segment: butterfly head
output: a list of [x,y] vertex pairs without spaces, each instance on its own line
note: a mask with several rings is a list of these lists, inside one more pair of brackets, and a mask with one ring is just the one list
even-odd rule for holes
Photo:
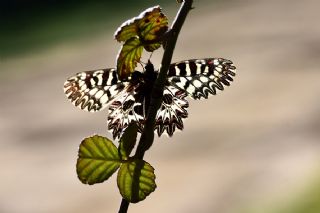
[[147,81],[149,80],[150,82],[150,80],[153,81],[156,79],[157,75],[157,74],[154,69],[154,65],[152,64],[150,60],[148,60],[148,61],[144,68],[145,71],[144,74]]
[[145,72],[154,72],[154,66],[149,59],[145,66]]

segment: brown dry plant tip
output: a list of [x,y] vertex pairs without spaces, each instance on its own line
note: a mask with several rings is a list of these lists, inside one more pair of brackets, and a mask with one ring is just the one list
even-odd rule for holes
[[[162,101],[162,95],[158,94],[163,94],[164,86],[167,79],[167,72],[169,68],[172,58],[176,43],[179,33],[190,10],[192,9],[193,0],[184,0],[180,7],[180,8],[172,25],[172,27],[168,34],[170,35],[167,39],[165,44],[165,48],[161,64],[160,72],[152,90],[151,99],[145,125],[137,148],[134,157],[139,159],[143,159],[145,152],[152,146],[154,139],[154,132],[155,118]],[[118,213],[126,213],[128,209],[129,205],[129,201],[122,199],[121,205]],[[177,2],[181,2],[181,0]]]

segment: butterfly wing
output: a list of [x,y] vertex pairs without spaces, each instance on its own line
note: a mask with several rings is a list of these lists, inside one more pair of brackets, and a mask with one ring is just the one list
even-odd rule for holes
[[183,123],[182,119],[188,117],[187,109],[189,105],[186,99],[187,94],[182,90],[170,85],[165,86],[163,96],[163,101],[157,113],[156,118],[155,128],[159,136],[165,131],[166,131],[169,136],[172,136],[176,128],[183,130]]
[[111,100],[114,100],[120,93],[125,91],[124,88],[128,86],[128,82],[119,81],[117,74],[116,69],[102,69],[98,70],[88,71],[81,72],[69,78],[64,84],[64,91],[68,99],[76,106],[84,110],[91,112],[99,111],[107,107]]
[[131,84],[126,90],[126,92],[121,94],[116,100],[111,103],[109,107],[108,124],[108,128],[112,133],[114,138],[119,138],[122,134],[124,130],[128,127],[130,123],[134,122],[137,124],[140,131],[143,127],[143,124],[145,120],[145,116],[143,110],[143,104],[141,101],[141,99],[137,93],[137,89],[139,86],[139,84]]
[[171,137],[176,129],[183,130],[183,122],[182,120],[188,116],[187,109],[189,105],[185,97],[188,95],[194,99],[208,98],[209,94],[216,94],[217,90],[223,90],[225,86],[229,86],[235,75],[236,70],[231,61],[220,58],[208,58],[204,59],[196,59],[178,62],[170,65],[168,75],[168,85],[164,88],[163,100],[162,104],[157,113],[155,129],[156,129],[159,136],[165,132]]
[[236,68],[231,61],[226,59],[220,58],[207,58],[205,59],[198,59],[183,61],[170,65],[168,75],[168,80],[170,84],[180,89],[185,91],[194,99],[208,98],[209,94],[216,94],[218,90],[224,90],[224,86],[229,86],[232,81],[236,73]]

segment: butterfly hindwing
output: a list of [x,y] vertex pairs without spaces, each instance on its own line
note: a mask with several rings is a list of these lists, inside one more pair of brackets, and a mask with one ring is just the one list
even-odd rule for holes
[[165,86],[163,96],[163,100],[161,105],[157,113],[156,118],[155,128],[159,136],[165,131],[166,131],[169,136],[172,136],[176,128],[182,130],[183,128],[183,123],[182,119],[187,118],[188,114],[187,109],[189,105],[186,99],[187,94],[183,91],[173,86],[169,85],[170,86]]
[[99,111],[108,106],[111,100],[113,100],[120,92],[124,91],[124,89],[128,84],[128,82],[120,81],[117,76],[117,73],[115,69],[101,69],[99,70],[87,71],[81,72],[70,78],[64,83],[64,91],[69,100],[76,106],[84,110],[92,112]]
[[114,138],[120,138],[120,137],[124,130],[128,127],[130,123],[135,122],[138,126],[140,130],[143,128],[143,124],[145,119],[145,116],[143,112],[143,104],[137,100],[136,88],[140,85],[138,84],[135,85],[130,85],[130,87],[126,89],[126,92],[120,95],[116,100],[111,103],[108,110],[109,111],[108,118],[108,128],[112,133]]
[[196,59],[178,62],[170,65],[168,76],[168,80],[170,84],[180,89],[185,91],[194,99],[208,98],[209,94],[216,94],[218,90],[224,90],[224,86],[229,86],[234,77],[236,73],[236,69],[232,62],[229,60],[221,58],[207,58],[205,59]]

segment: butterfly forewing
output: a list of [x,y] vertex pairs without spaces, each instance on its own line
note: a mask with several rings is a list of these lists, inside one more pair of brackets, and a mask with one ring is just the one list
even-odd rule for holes
[[69,100],[76,106],[84,110],[92,112],[98,111],[108,106],[111,100],[115,99],[121,92],[125,92],[125,87],[128,86],[128,82],[119,81],[117,75],[116,69],[102,69],[100,70],[86,71],[78,73],[74,76],[69,78],[64,84],[64,91]]
[[209,94],[216,94],[218,90],[224,90],[224,86],[229,86],[234,77],[236,73],[236,69],[232,62],[229,60],[221,58],[208,58],[204,59],[196,59],[178,62],[179,63],[171,64],[168,73],[168,80],[170,84],[176,87],[185,91],[194,99],[208,98]]

